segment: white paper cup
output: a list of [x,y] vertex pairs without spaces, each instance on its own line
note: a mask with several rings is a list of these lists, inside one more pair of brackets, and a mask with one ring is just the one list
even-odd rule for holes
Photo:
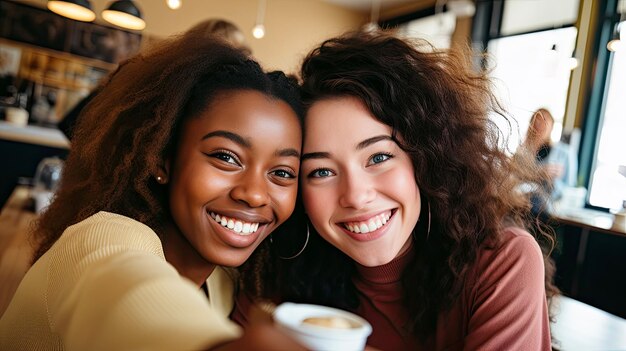
[[[352,313],[338,309],[318,305],[287,303],[283,303],[277,307],[274,313],[274,318],[279,328],[308,348],[312,350],[339,350],[352,351],[363,350],[366,344],[367,338],[372,333],[372,327],[366,320]],[[337,328],[321,326],[303,323],[304,320],[313,317],[337,317],[345,319],[355,327],[349,328]]]

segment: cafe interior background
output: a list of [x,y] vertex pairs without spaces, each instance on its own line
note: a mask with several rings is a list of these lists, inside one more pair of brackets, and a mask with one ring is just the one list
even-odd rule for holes
[[[626,318],[626,261],[622,258],[626,250],[626,48],[626,0],[215,0],[64,1],[71,3],[89,3],[95,20],[77,20],[64,17],[47,9],[60,1],[34,0],[0,0],[0,209],[0,315],[4,309],[27,267],[29,249],[24,230],[36,216],[38,188],[50,186],[71,146],[67,138],[57,127],[67,113],[122,61],[151,43],[173,34],[179,33],[206,19],[221,18],[232,22],[243,30],[254,57],[266,68],[295,73],[302,58],[312,47],[327,38],[351,30],[394,27],[401,35],[428,39],[441,51],[453,46],[466,47],[488,56],[475,55],[476,69],[489,69],[498,95],[518,124],[511,126],[511,138],[505,146],[512,154],[523,138],[533,112],[542,106],[550,110],[555,118],[552,141],[567,141],[571,155],[578,163],[577,184],[566,192],[555,222],[558,244],[552,255],[557,264],[557,284],[565,295],[621,318]],[[125,28],[104,19],[106,10],[126,10],[129,5],[139,10],[141,19],[133,18],[135,27]],[[20,193],[26,201],[19,202]]]

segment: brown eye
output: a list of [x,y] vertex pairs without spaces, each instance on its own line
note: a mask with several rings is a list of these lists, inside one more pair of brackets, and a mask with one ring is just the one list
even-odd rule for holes
[[237,165],[241,165],[236,156],[233,154],[229,152],[223,151],[218,151],[216,152],[205,154],[209,157],[215,158],[220,160],[226,163]]
[[291,172],[286,170],[281,169],[271,172],[276,176],[282,178],[287,178],[292,179],[297,177],[296,175]]

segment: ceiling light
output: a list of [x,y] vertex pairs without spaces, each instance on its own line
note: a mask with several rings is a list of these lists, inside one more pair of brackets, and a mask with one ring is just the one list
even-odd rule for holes
[[180,8],[182,4],[182,1],[180,0],[166,0],[167,5],[170,9],[175,10]]
[[258,0],[257,15],[256,23],[252,30],[252,34],[254,38],[259,39],[263,38],[265,35],[264,19],[266,7],[266,0]]
[[103,19],[110,23],[123,28],[134,30],[140,30],[144,29],[146,25],[144,20],[138,7],[134,4],[132,0],[118,0],[111,3],[107,9],[102,12]]
[[47,3],[47,8],[51,11],[65,17],[76,20],[80,21],[89,22],[93,21],[96,17],[95,13],[92,11],[90,1],[88,0],[68,0],[64,1],[54,0],[49,0]]
[[258,24],[253,27],[252,34],[254,38],[259,39],[263,38],[265,34],[265,28],[263,24]]

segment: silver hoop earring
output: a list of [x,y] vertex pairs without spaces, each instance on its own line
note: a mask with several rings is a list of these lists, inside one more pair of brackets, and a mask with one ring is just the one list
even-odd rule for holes
[[[306,225],[307,227],[306,234],[306,238],[305,242],[303,246],[295,255],[287,257],[283,256],[277,256],[281,259],[286,260],[290,260],[295,258],[302,254],[308,244],[310,235],[308,222]],[[271,236],[270,236],[270,242],[272,245],[273,241],[273,237]]]

